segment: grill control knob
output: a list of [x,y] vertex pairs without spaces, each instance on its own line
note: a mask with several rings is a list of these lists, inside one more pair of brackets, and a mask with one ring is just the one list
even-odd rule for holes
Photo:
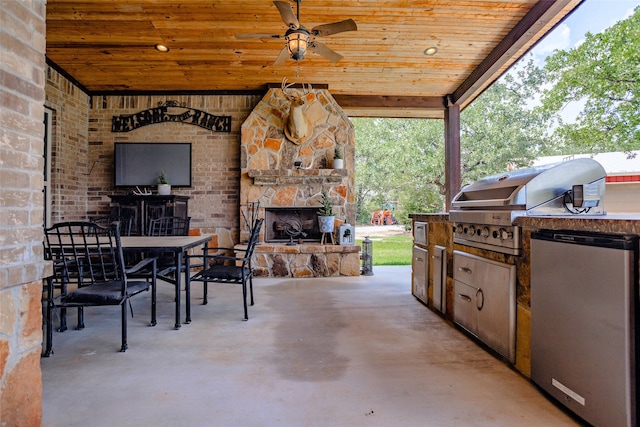
[[470,225],[467,230],[467,233],[470,235],[474,235],[475,233],[475,226],[471,225]]
[[489,237],[489,228],[487,227],[483,227],[483,228],[478,230],[478,234],[482,237]]
[[500,237],[502,240],[507,240],[512,238],[513,237],[513,233],[503,228],[502,227],[499,231]]
[[462,234],[464,230],[463,225],[461,224],[457,224],[455,228],[455,232],[458,234]]

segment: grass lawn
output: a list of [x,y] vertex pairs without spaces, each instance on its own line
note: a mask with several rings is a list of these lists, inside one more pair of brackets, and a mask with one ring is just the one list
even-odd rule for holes
[[[371,236],[373,256],[372,260],[373,266],[380,265],[411,265],[412,259],[412,253],[413,239],[411,235],[395,235],[391,236]],[[357,239],[355,244],[362,245],[362,239]]]

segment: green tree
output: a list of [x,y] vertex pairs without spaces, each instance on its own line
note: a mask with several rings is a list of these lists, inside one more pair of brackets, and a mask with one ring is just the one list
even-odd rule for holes
[[399,210],[395,213],[401,223],[408,224],[408,212],[436,212],[442,210],[442,200],[438,186],[442,183],[443,170],[444,132],[442,121],[436,120],[404,119],[353,119],[356,131],[356,172],[358,223],[368,223],[373,210],[380,209],[384,201],[394,200],[399,202]]
[[[372,211],[380,208],[384,200],[396,200],[400,202],[400,211],[396,215],[401,222],[408,224],[408,214],[415,212],[441,212],[444,207],[445,182],[444,173],[444,124],[442,120],[406,119],[353,119],[356,131],[356,170],[358,223],[368,222]],[[507,75],[489,88],[467,108],[461,113],[461,161],[463,184],[472,182],[482,177],[504,171],[508,169],[528,166],[538,156],[553,153],[553,141],[549,132],[551,113],[541,108],[534,108],[536,93],[543,81],[542,70],[529,61],[516,72]]]
[[563,154],[637,150],[640,146],[640,7],[637,7],[631,17],[618,23],[599,34],[587,33],[584,43],[577,47],[567,51],[558,51],[548,58],[545,65],[547,81],[551,88],[544,91],[543,104],[547,111],[557,113],[572,102],[582,102],[584,106],[575,123],[567,123],[560,121],[556,133],[561,138]]
[[461,147],[462,181],[464,185],[486,176],[505,171],[529,166],[536,157],[552,153],[554,144],[549,129],[552,117],[550,112],[534,106],[537,88],[541,86],[543,78],[542,71],[530,60],[516,72],[507,74],[488,89],[461,113]]

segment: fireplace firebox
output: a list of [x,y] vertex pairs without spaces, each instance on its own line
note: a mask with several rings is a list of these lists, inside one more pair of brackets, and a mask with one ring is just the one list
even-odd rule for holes
[[265,224],[264,239],[266,243],[303,242],[320,242],[322,233],[320,232],[317,217],[317,211],[318,207],[265,207]]

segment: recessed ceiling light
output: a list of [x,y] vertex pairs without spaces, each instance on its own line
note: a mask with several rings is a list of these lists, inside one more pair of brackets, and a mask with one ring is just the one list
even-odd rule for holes
[[162,44],[156,44],[154,47],[157,51],[162,52],[169,52],[170,49],[166,46]]
[[437,47],[429,47],[424,50],[424,55],[428,56],[432,56],[436,54],[438,51]]

